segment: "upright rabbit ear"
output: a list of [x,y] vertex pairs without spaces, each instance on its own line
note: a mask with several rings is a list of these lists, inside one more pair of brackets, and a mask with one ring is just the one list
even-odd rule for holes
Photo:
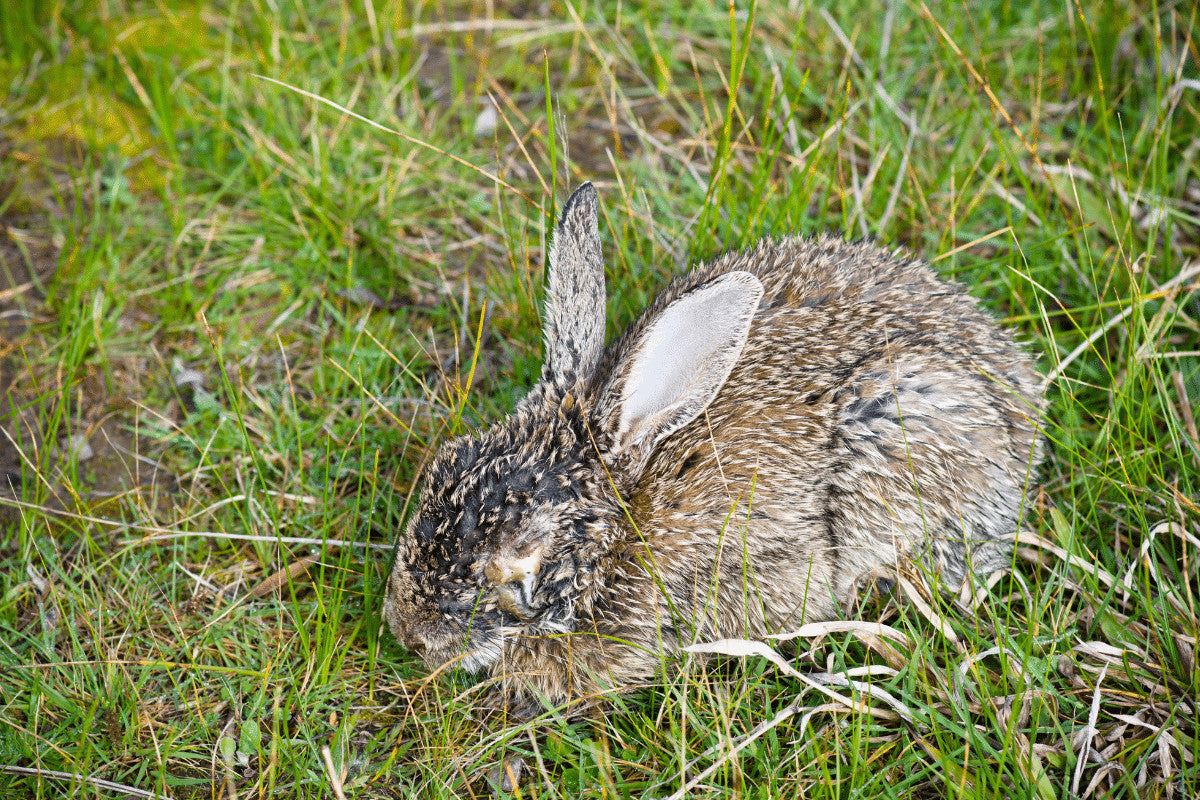
[[590,378],[602,352],[605,329],[605,281],[598,226],[598,198],[592,183],[583,183],[568,199],[563,209],[552,241],[543,322],[546,345],[542,379],[552,381],[561,386],[568,386],[576,380]]
[[605,415],[612,424],[615,409],[615,439],[618,452],[638,447],[646,456],[666,437],[698,416],[716,396],[742,353],[763,289],[759,280],[749,272],[737,271],[719,276],[673,301],[646,327],[614,374],[602,403],[610,409]]

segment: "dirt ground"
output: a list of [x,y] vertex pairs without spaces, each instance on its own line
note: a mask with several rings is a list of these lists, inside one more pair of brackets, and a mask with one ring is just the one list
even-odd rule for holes
[[[91,507],[112,501],[134,488],[170,479],[158,464],[143,454],[145,448],[130,429],[126,398],[110,397],[98,374],[63,375],[43,358],[54,336],[47,328],[53,321],[45,306],[47,288],[54,279],[62,253],[62,237],[52,224],[57,213],[43,184],[18,180],[0,189],[3,196],[20,191],[19,206],[42,206],[43,214],[28,210],[0,216],[0,500],[17,501],[0,504],[0,523],[5,527],[20,516],[20,502],[33,502],[43,507],[78,510],[80,501]],[[63,476],[74,473],[69,482]]]

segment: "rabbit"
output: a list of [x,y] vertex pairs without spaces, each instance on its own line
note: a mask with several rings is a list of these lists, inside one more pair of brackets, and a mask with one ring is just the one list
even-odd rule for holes
[[1042,455],[1036,425],[1042,400],[1032,358],[958,286],[943,281],[922,261],[830,237],[764,239],[748,250],[726,253],[675,279],[621,336],[604,348],[606,296],[596,190],[585,182],[567,199],[552,239],[543,316],[545,355],[540,380],[507,417],[481,432],[451,440],[428,463],[414,514],[398,539],[382,613],[398,640],[435,670],[449,663],[491,676],[509,709],[587,702],[651,679],[667,657],[694,642],[726,637],[758,638],[810,621],[835,618],[863,575],[909,558],[927,565],[949,587],[1007,562],[1022,513],[1025,488]]

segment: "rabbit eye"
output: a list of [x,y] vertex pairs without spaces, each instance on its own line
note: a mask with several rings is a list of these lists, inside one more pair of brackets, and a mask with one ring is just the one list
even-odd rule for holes
[[536,547],[527,554],[519,557],[511,554],[496,555],[485,564],[484,573],[487,579],[495,586],[497,593],[497,603],[500,608],[522,620],[527,620],[535,616],[537,610],[533,604],[533,596],[536,580],[540,570],[544,547]]
[[535,616],[537,610],[533,607],[531,598],[532,581],[515,581],[497,585],[498,607],[524,621],[531,619]]

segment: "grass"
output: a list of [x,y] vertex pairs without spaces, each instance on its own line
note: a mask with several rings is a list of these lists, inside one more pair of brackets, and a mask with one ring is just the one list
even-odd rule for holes
[[[488,796],[487,774],[522,759],[521,797],[1195,797],[1200,795],[1200,680],[1196,666],[1200,546],[1200,293],[1200,49],[1196,11],[1187,3],[869,3],[849,14],[838,4],[583,4],[335,2],[219,4],[12,0],[0,20],[0,471],[9,478],[0,499],[0,793],[7,797]],[[1014,568],[973,603],[911,590],[866,602],[858,616],[890,625],[888,636],[834,630],[799,640],[787,663],[806,676],[831,675],[832,700],[760,656],[678,665],[602,719],[505,728],[478,723],[469,679],[428,675],[379,625],[388,551],[422,460],[447,435],[502,416],[535,379],[541,362],[537,312],[547,228],[566,192],[585,178],[600,186],[614,331],[686,263],[772,232],[834,230],[910,248],[962,283],[1032,344],[1048,377],[1047,457]],[[381,131],[304,93],[323,97],[393,131]]]

